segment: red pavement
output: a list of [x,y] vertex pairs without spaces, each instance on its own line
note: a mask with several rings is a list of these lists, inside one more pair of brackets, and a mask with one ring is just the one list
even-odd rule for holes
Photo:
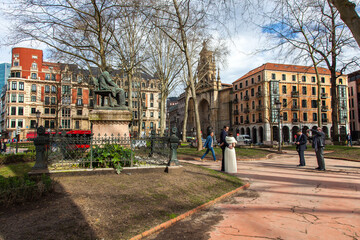
[[[316,161],[314,153],[305,153],[307,167],[296,167],[298,160],[297,152],[289,152],[286,154],[278,155],[274,158],[266,160],[249,162],[238,162],[238,171],[237,176],[250,182],[251,186],[248,191],[255,191],[260,195],[248,198],[238,197],[232,203],[221,203],[215,204],[214,208],[220,211],[224,219],[212,228],[209,238],[215,240],[246,239],[335,239],[360,239],[360,163],[340,160],[325,159],[327,171],[321,172],[314,170],[316,166]],[[221,162],[213,162],[187,161],[219,170]]]

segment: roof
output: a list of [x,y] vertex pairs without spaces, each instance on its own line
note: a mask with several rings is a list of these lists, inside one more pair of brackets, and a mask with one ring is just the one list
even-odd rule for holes
[[[314,67],[295,65],[282,64],[272,63],[265,63],[259,67],[252,70],[247,73],[243,76],[236,80],[234,83],[244,79],[250,76],[260,72],[264,70],[270,70],[286,72],[308,73],[315,74],[315,70]],[[330,75],[331,74],[330,70],[326,69],[327,68],[318,67],[318,70],[320,74],[326,74]]]

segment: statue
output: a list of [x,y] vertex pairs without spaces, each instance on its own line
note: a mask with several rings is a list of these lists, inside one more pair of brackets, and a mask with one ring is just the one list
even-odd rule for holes
[[40,126],[37,130],[37,137],[34,139],[34,143],[36,151],[36,162],[33,168],[32,167],[33,170],[38,169],[47,169],[47,162],[46,155],[46,151],[49,145],[49,135],[46,135],[45,132],[45,128],[42,126]]
[[124,90],[117,86],[115,82],[111,79],[109,72],[105,71],[97,78],[93,77],[93,79],[95,87],[95,94],[99,95],[102,97],[101,101],[100,106],[104,106],[104,96],[108,96],[109,98],[109,106],[112,107],[125,107],[125,95]]
[[170,148],[171,152],[170,153],[170,159],[168,163],[168,166],[172,166],[174,165],[178,166],[179,164],[179,162],[177,158],[177,149],[180,141],[178,137],[177,136],[177,128],[175,127],[171,130],[172,134],[169,138]]

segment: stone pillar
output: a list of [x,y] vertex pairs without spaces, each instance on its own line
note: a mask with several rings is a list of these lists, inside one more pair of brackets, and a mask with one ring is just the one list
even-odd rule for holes
[[110,136],[112,135],[117,136],[120,134],[121,137],[125,136],[129,136],[129,125],[132,120],[132,115],[129,110],[107,109],[95,109],[89,112],[89,119],[92,125],[92,132],[96,138],[100,133],[101,137],[105,135]]

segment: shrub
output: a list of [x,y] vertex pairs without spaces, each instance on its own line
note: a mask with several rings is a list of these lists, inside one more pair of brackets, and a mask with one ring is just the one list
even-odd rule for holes
[[15,153],[10,154],[6,154],[0,155],[0,165],[10,164],[22,162],[30,162],[35,161],[36,152],[29,152],[27,153],[19,153],[15,154]]
[[26,201],[30,201],[38,199],[45,194],[52,191],[54,186],[53,182],[49,176],[44,174],[41,176],[32,176],[24,175],[24,177],[12,177],[6,178],[0,175],[0,206],[7,206],[11,204],[21,203]]

